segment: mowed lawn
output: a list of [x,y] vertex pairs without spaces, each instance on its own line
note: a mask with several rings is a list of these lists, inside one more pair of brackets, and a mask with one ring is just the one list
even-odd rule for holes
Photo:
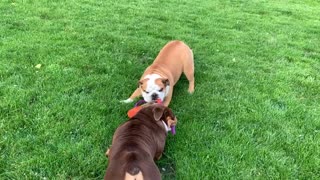
[[115,1],[91,0],[1,0],[0,8],[0,179],[102,179],[107,165],[107,159],[104,154],[110,144],[115,129],[127,119],[126,113],[134,104],[122,104],[118,101],[128,98],[135,88],[143,71],[153,60],[159,51],[168,41],[176,39],[183,40],[192,48],[195,56],[195,92],[192,96],[187,93],[188,83],[184,76],[174,88],[174,96],[170,105],[179,120],[175,137],[169,134],[163,158],[157,163],[164,179],[194,180],[207,179],[318,179],[320,175],[320,2],[315,0],[294,1],[290,0],[228,0],[224,1],[212,0]]

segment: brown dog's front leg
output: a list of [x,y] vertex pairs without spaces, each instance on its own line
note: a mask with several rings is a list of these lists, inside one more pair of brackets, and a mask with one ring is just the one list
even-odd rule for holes
[[158,160],[160,160],[162,156],[162,153],[155,158]]
[[110,149],[108,148],[105,154],[106,156],[107,157],[108,157],[110,153]]

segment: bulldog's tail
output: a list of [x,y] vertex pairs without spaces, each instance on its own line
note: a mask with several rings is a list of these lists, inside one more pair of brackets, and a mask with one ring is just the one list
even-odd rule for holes
[[127,168],[127,170],[125,174],[125,180],[142,180],[144,179],[141,171],[140,168],[134,165],[130,166],[130,164]]
[[137,162],[137,155],[133,153],[127,156],[127,162],[128,162],[126,166],[125,180],[141,180],[145,179],[143,177],[142,172]]
[[130,166],[132,167],[127,167],[127,171],[125,171],[131,175],[134,175],[132,176],[136,175],[140,172],[141,172],[140,168],[136,166]]

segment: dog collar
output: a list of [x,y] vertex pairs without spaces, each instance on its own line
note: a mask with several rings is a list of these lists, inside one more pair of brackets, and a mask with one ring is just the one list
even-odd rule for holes
[[175,135],[176,134],[175,127],[176,126],[168,127],[167,125],[163,120],[162,122],[165,128],[166,132],[167,132],[171,131],[172,135]]
[[167,126],[167,125],[162,119],[162,122],[165,128],[166,132],[172,131],[171,130],[171,128]]

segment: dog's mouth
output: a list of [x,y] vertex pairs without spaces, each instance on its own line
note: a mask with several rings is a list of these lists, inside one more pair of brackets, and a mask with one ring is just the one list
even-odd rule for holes
[[158,99],[162,99],[160,100],[163,101],[165,97],[163,96],[165,96],[164,93],[162,93],[155,91],[148,91],[148,92],[142,89],[142,94],[143,98],[146,102],[150,102],[155,101]]
[[176,117],[172,117],[168,116],[166,119],[166,122],[162,121],[164,125],[167,132],[170,131],[171,131],[172,135],[175,135],[176,131],[175,132],[175,127],[177,123],[177,119]]
[[153,102],[156,103],[160,100],[162,103],[163,99],[163,98],[156,96],[158,97],[144,98],[145,101],[149,103]]
[[177,122],[177,118],[176,117],[172,117],[168,116],[166,119],[168,127],[176,126]]
[[155,101],[156,100],[159,98],[159,95],[155,93],[154,92],[151,96],[151,100]]

